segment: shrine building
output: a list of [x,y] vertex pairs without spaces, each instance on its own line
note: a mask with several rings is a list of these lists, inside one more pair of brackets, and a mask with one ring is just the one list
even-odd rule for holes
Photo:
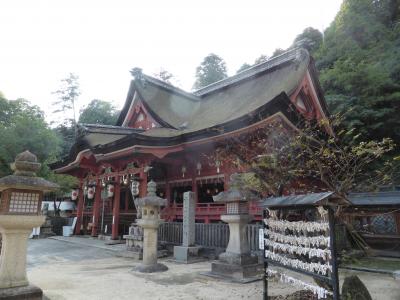
[[[328,113],[312,57],[303,49],[294,49],[225,79],[190,93],[142,73],[140,69],[132,69],[133,79],[130,84],[126,100],[115,126],[80,124],[77,139],[68,157],[52,165],[52,169],[61,174],[69,174],[79,179],[75,234],[88,233],[95,236],[101,233],[111,234],[113,239],[127,233],[129,225],[135,220],[136,211],[131,192],[132,180],[138,185],[138,196],[145,196],[148,180],[154,180],[157,184],[157,194],[161,197],[168,199],[168,206],[163,209],[161,217],[169,221],[182,221],[182,204],[184,191],[193,191],[197,202],[196,211],[196,222],[218,222],[225,209],[224,204],[213,203],[212,196],[228,188],[230,175],[238,171],[231,163],[216,159],[210,160],[216,148],[239,136],[247,135],[272,124],[278,124],[294,131],[299,118],[322,120]],[[254,202],[248,207],[256,220],[260,220],[262,211]]]

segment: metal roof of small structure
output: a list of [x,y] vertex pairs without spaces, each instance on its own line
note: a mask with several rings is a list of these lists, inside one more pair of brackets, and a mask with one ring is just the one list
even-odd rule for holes
[[299,195],[293,195],[277,197],[273,197],[267,198],[261,201],[261,206],[270,208],[274,207],[278,208],[279,207],[294,207],[321,206],[328,205],[351,204],[346,202],[340,198],[335,196],[334,192],[324,192],[322,193],[314,193]]
[[351,193],[348,197],[351,202],[353,206],[400,206],[400,191],[390,191],[386,192],[364,193]]

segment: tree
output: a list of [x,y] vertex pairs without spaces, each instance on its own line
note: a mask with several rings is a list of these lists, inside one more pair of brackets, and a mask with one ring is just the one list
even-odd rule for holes
[[159,72],[154,74],[155,77],[169,84],[172,84],[172,80],[174,77],[174,75],[168,71],[164,69],[161,69]]
[[199,89],[206,86],[223,79],[227,78],[227,71],[226,64],[222,58],[215,54],[212,53],[205,57],[202,63],[197,67],[196,72],[196,80],[193,87],[195,89]]
[[[257,191],[264,195],[280,195],[284,192],[290,193],[293,191],[305,193],[329,190],[334,192],[343,199],[347,199],[347,195],[350,191],[375,189],[379,186],[396,180],[399,174],[395,167],[394,160],[385,156],[395,147],[393,141],[389,139],[378,141],[367,140],[363,142],[359,135],[354,135],[352,131],[347,130],[342,126],[341,117],[335,116],[328,120],[324,120],[319,123],[305,121],[297,125],[302,130],[294,131],[286,128],[282,122],[276,122],[249,135],[240,136],[217,147],[213,161],[218,160],[236,164],[240,170],[245,171],[244,179],[249,188]],[[336,136],[327,134],[326,130],[328,126],[336,132]]]
[[263,54],[261,55],[256,59],[255,60],[254,65],[256,65],[264,62],[268,60],[269,58],[269,57]]
[[296,37],[292,45],[292,47],[301,47],[306,49],[312,54],[320,47],[323,41],[323,37],[322,33],[318,30],[311,27],[307,27],[309,28],[304,29],[304,31]]
[[36,155],[40,161],[45,162],[55,160],[60,150],[60,140],[57,136],[49,127],[45,121],[43,112],[36,106],[30,104],[27,100],[21,99],[10,101],[0,97],[0,139],[2,142],[0,149],[0,177],[10,174],[11,170],[9,164],[14,161],[16,155],[26,150],[30,151]]
[[247,63],[244,63],[236,72],[236,74],[246,70],[250,68],[251,67],[253,66]]
[[[400,141],[400,121],[398,117],[400,110],[400,47],[400,26],[396,25],[400,17],[398,1],[386,0],[345,0],[342,5],[340,10],[332,24],[326,29],[321,47],[315,52],[316,64],[320,72],[320,80],[325,92],[326,98],[332,112],[351,111],[343,121],[349,129],[353,128],[357,132],[373,140],[389,137],[396,141]],[[400,149],[396,148],[399,154]]]
[[64,115],[64,121],[63,119],[65,125],[70,124],[76,129],[76,120],[75,103],[80,94],[79,87],[79,81],[78,83],[79,77],[71,72],[68,77],[61,80],[61,84],[59,89],[54,92],[58,99],[52,103],[55,107],[54,113],[58,113],[62,112]]
[[286,50],[280,48],[276,48],[278,49],[275,49],[271,57],[273,57],[283,54]]
[[111,125],[115,125],[119,114],[119,111],[116,110],[115,106],[112,105],[112,103],[102,100],[94,99],[83,109],[80,112],[79,123],[94,124]]

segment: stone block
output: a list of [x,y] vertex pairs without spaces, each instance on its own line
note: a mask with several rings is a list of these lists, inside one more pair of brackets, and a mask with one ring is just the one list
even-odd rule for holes
[[8,288],[0,289],[0,300],[4,299],[11,300],[42,300],[43,298],[43,293],[41,289],[33,285],[29,285],[27,286],[18,287],[12,288]]
[[222,264],[223,263],[240,266],[257,264],[258,262],[258,257],[255,256],[251,256],[250,254],[238,254],[227,252],[225,252],[219,255],[219,260]]
[[189,263],[193,262],[201,260],[200,259],[198,255],[200,248],[201,247],[191,247],[179,246],[175,246],[174,249],[174,259],[178,262],[185,263]]
[[183,207],[183,230],[182,245],[187,247],[192,246],[194,246],[195,240],[195,211],[196,207],[195,198],[195,193],[191,192],[185,192],[184,194]]

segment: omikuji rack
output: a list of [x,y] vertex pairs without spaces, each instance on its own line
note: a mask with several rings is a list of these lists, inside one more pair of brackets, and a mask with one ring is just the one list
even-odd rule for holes
[[[324,282],[331,286],[333,297],[334,300],[340,300],[338,271],[336,247],[335,226],[335,212],[340,205],[349,205],[350,203],[343,199],[337,196],[332,192],[326,192],[324,193],[314,193],[303,195],[296,195],[267,198],[263,200],[261,205],[263,209],[264,243],[264,286],[263,299],[268,299],[268,280],[267,276],[268,268],[270,264],[280,267],[305,275],[309,276]],[[318,207],[322,207],[327,214],[327,219],[329,226],[329,243],[330,257],[329,262],[333,270],[327,274],[329,275],[324,275],[283,264],[271,259],[267,258],[266,254],[269,249],[268,244],[269,237],[267,233],[268,228],[267,221],[271,216],[268,215],[268,211],[280,212],[281,215],[285,215],[290,211],[300,211],[303,213],[308,209],[314,209],[317,213]]]

